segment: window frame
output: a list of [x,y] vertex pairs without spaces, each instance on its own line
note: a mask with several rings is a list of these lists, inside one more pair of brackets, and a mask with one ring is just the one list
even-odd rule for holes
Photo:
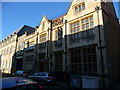
[[[89,15],[91,16],[86,17],[82,19],[81,18],[81,23],[82,31],[88,30],[88,29],[92,29],[94,26],[94,20],[93,19],[94,19],[93,15]],[[91,24],[91,23],[93,23],[92,27]],[[88,20],[87,22],[85,21]],[[88,24],[88,28],[87,27]],[[84,25],[84,29],[83,27]],[[92,20],[91,18],[92,17]]]

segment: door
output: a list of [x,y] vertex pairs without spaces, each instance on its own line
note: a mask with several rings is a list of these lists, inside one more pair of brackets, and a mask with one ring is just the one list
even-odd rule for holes
[[39,65],[39,72],[45,72],[45,62],[40,62]]

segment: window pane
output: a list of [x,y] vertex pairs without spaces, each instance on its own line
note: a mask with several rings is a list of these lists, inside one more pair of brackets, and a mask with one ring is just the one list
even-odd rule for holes
[[80,24],[79,20],[77,23],[78,27]]
[[85,25],[82,25],[82,30],[85,30]]
[[94,25],[94,23],[92,22],[90,22],[90,27],[93,27]]
[[93,64],[93,71],[96,72],[97,72],[97,64]]
[[72,29],[74,26],[74,22],[72,25]]
[[85,4],[82,4],[82,10],[86,9],[85,8]]
[[74,31],[74,32],[78,31],[76,30],[77,28],[75,26]]
[[79,9],[80,12],[82,9],[80,4]]
[[78,31],[80,31],[80,27],[78,25],[77,30]]
[[86,23],[88,23],[88,18],[86,18]]
[[70,24],[70,28],[72,28],[72,24]]
[[93,21],[93,16],[91,16],[90,19],[90,21]]
[[78,9],[79,8],[75,7],[75,13],[78,13]]
[[73,33],[74,31],[74,27],[71,32]]
[[76,27],[77,23],[74,23],[74,27]]
[[87,72],[88,71],[88,67],[87,64],[84,64],[84,71]]
[[82,24],[86,23],[85,22],[84,18],[82,21]]
[[86,24],[86,29],[89,29],[89,24],[90,23]]

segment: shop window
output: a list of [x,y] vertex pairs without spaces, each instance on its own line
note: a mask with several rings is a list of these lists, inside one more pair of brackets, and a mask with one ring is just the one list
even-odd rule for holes
[[91,47],[78,48],[70,50],[70,54],[71,58],[70,56],[71,60],[70,58],[71,62],[71,71],[76,71],[82,73],[97,73],[97,66],[96,51],[96,47],[95,46],[91,46]]

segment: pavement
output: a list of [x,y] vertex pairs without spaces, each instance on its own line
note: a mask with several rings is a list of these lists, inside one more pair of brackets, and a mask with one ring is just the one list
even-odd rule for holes
[[[97,89],[93,88],[84,88],[82,89],[78,88],[74,88],[67,85],[69,84],[58,82],[57,81],[57,85],[63,88],[60,89],[64,88],[65,89],[66,88],[68,90],[120,90],[120,84],[112,87],[110,88],[95,88]],[[56,90],[58,89],[53,89]]]

